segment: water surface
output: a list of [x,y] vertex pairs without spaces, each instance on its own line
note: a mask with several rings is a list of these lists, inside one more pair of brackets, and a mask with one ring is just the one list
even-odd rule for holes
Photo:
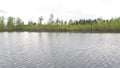
[[0,35],[0,68],[120,68],[120,34],[108,33],[59,33],[41,32],[1,32]]

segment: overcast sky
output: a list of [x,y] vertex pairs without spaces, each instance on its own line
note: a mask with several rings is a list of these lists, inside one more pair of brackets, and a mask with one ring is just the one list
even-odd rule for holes
[[64,20],[72,19],[89,18],[93,19],[94,18],[101,17],[107,19],[105,18],[118,17],[120,16],[120,0],[0,0],[0,16],[4,16],[6,17],[8,16],[19,17],[23,20],[25,21],[30,20],[37,21],[40,16],[43,16],[44,20],[48,20],[49,17],[51,13],[53,13],[55,18],[57,18],[57,17]]

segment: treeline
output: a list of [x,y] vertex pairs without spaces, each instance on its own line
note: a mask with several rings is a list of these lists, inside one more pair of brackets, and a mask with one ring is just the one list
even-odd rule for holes
[[28,21],[28,23],[27,24],[23,23],[25,22],[21,20],[23,19],[18,18],[8,17],[7,21],[5,23],[5,19],[2,15],[0,18],[0,31],[57,31],[59,32],[64,31],[68,31],[83,32],[120,32],[120,18],[114,18],[107,20],[101,18],[93,19],[95,20],[91,19],[86,19],[72,20],[72,19],[68,21],[59,20],[61,19],[57,18],[55,21],[54,18],[53,14],[51,14],[49,19],[47,23],[43,23],[43,19],[44,20],[42,16],[38,18],[38,22],[30,21],[32,20]]

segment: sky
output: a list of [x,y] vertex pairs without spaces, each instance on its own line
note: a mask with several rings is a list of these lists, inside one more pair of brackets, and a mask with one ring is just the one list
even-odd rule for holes
[[90,19],[88,18],[92,19],[100,17],[105,19],[109,19],[113,17],[113,18],[115,17],[119,17],[120,15],[120,0],[0,0],[0,16],[5,16],[7,18],[8,16],[12,16],[16,18],[16,17],[20,17],[23,21],[28,22],[26,21],[30,20],[38,22],[37,21],[40,16],[43,16],[44,20],[45,23],[50,17],[50,14],[54,14],[54,19],[58,18],[64,20],[75,19],[73,20],[84,19]]

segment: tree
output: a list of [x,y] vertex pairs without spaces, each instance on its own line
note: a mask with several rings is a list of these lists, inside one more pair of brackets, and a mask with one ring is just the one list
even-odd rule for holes
[[14,28],[14,18],[12,17],[8,17],[7,26],[9,30],[10,28],[10,30]]
[[24,22],[18,17],[16,20],[16,26],[17,30],[21,30],[23,28],[24,24]]
[[38,23],[39,24],[41,25],[43,20],[43,19],[42,15],[40,18],[39,16]]
[[58,17],[56,20],[56,24],[60,24],[60,21]]
[[66,21],[64,21],[64,25],[67,25],[69,23]]
[[97,23],[103,23],[104,22],[102,18],[97,18]]
[[70,19],[69,22],[70,26],[71,25],[74,23],[72,19]]
[[29,26],[33,26],[34,22],[33,24],[33,21],[29,20],[28,23]]
[[48,24],[54,24],[54,16],[55,15],[51,14],[49,19]]
[[5,28],[4,17],[2,15],[0,18],[0,30],[4,30]]
[[29,30],[32,30],[36,27],[36,23],[30,20],[28,22],[28,26]]

